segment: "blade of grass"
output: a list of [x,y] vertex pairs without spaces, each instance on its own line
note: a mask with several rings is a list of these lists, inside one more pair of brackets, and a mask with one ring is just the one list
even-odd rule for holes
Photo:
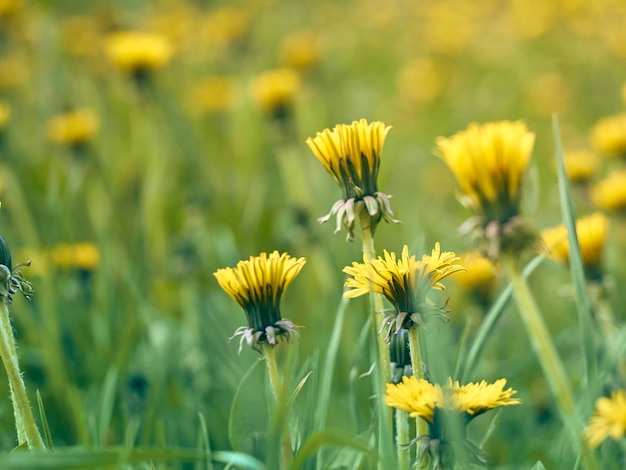
[[46,440],[46,447],[49,449],[53,449],[54,447],[48,422],[42,398],[38,388],[36,392],[38,406],[43,429],[44,433],[44,436]]
[[348,447],[362,452],[365,454],[371,454],[373,450],[366,441],[349,434],[336,430],[325,430],[312,434],[301,448],[288,468],[291,470],[301,469],[307,459],[311,457],[324,446],[337,446]]
[[206,470],[213,470],[212,459],[212,455],[209,436],[206,424],[206,421],[202,412],[198,412],[198,416],[200,423],[200,436],[202,440],[202,444],[205,450],[206,458]]
[[552,121],[558,176],[559,192],[563,222],[567,230],[569,249],[569,266],[576,299],[576,306],[584,358],[586,378],[586,390],[587,406],[591,406],[592,397],[596,397],[599,384],[592,325],[591,311],[586,289],[586,285],[581,253],[576,231],[576,218],[564,163],[563,150],[559,127],[558,118],[554,115]]

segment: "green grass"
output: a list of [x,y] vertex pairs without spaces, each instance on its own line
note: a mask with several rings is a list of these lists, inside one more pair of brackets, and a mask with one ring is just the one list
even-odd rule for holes
[[[380,224],[376,234],[376,249],[399,252],[405,243],[419,256],[439,241],[443,249],[459,253],[472,248],[471,240],[456,231],[468,214],[455,199],[455,178],[432,152],[437,136],[449,136],[473,121],[523,119],[537,136],[523,215],[538,230],[564,221],[574,244],[574,219],[596,209],[565,177],[562,155],[569,149],[588,145],[589,128],[601,117],[624,110],[620,90],[626,78],[618,51],[611,48],[609,33],[624,12],[610,9],[607,1],[582,3],[580,12],[556,7],[544,33],[530,37],[510,14],[510,2],[451,2],[444,16],[432,17],[441,3],[316,2],[260,1],[230,3],[250,16],[243,36],[226,45],[211,44],[200,28],[201,20],[221,5],[198,1],[90,1],[29,2],[15,18],[0,18],[0,99],[12,108],[0,141],[0,233],[10,244],[14,264],[32,256],[34,265],[23,272],[36,289],[31,301],[15,296],[11,309],[20,362],[39,428],[55,450],[43,454],[18,449],[7,382],[0,371],[0,468],[271,469],[279,454],[280,427],[289,426],[297,451],[290,469],[375,468],[378,430],[374,380],[369,374],[375,354],[366,299],[342,300],[345,266],[362,259],[360,239],[346,244],[343,233],[332,235],[334,221],[322,226],[316,222],[340,196],[340,190],[304,142],[318,131],[365,117],[392,125],[383,151],[379,188],[388,194],[400,225]],[[467,436],[484,447],[492,469],[573,468],[576,460],[555,405],[502,277],[485,312],[450,279],[441,303],[448,298],[451,321],[422,331],[425,362],[436,379],[457,378],[463,382],[506,378],[524,403],[472,421]],[[615,314],[615,338],[603,338],[593,315],[578,251],[573,249],[570,269],[539,257],[525,259],[529,283],[563,362],[575,395],[580,421],[586,423],[596,398],[626,385],[619,371],[624,336],[624,220],[614,214],[606,250],[606,307]],[[218,286],[213,271],[274,248],[308,260],[282,301],[283,316],[302,326],[299,341],[275,349],[291,400],[274,409],[259,354],[228,339],[246,320],[240,309]],[[145,28],[158,13],[173,17],[183,4],[194,11],[182,25],[185,38],[172,61],[141,90],[106,62],[101,49],[104,32],[118,27]],[[249,90],[254,76],[280,65],[279,46],[288,33],[310,28],[321,36],[321,57],[310,69],[301,73],[302,87],[294,102],[286,131],[255,105]],[[93,140],[77,151],[48,142],[46,120],[68,107],[89,108],[99,116],[100,128]],[[231,76],[235,93],[234,105],[224,112],[197,114],[188,103],[197,81],[211,75]],[[64,20],[77,13],[93,16],[100,26],[91,55],[72,56],[63,37]],[[101,262],[93,269],[61,268],[45,257],[59,243],[91,242],[98,247]],[[402,82],[404,67],[413,58],[431,58],[440,69],[441,93],[426,102],[411,94],[426,81]],[[616,468],[625,448],[608,441],[595,453],[604,468]],[[22,61],[23,80],[6,87],[1,64],[9,56]],[[467,24],[477,29],[458,50],[441,51],[442,37],[460,37]],[[537,76],[556,74],[564,85],[556,91],[537,89]],[[589,32],[583,34],[573,26],[578,14],[589,19]],[[602,160],[602,174],[624,162]]]

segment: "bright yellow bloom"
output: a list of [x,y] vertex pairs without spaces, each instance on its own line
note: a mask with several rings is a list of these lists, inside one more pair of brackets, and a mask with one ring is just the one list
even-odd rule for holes
[[392,407],[408,412],[410,417],[414,418],[419,417],[432,422],[434,418],[435,408],[439,408],[443,406],[444,402],[444,396],[440,386],[429,382],[422,378],[418,379],[414,376],[409,377],[404,376],[401,383],[396,384],[386,383],[386,394],[384,397],[384,402],[387,406]]
[[585,432],[591,446],[596,447],[600,445],[605,439],[610,438],[617,440],[626,436],[626,390],[613,391],[610,398],[602,397],[597,400],[594,413]]
[[623,211],[626,207],[626,170],[621,170],[613,171],[609,176],[592,187],[590,196],[595,205],[603,209],[609,211]]
[[338,184],[342,187],[344,197],[334,204],[330,213],[319,220],[324,223],[337,213],[335,234],[341,229],[342,224],[346,229],[349,239],[353,238],[354,221],[359,210],[366,209],[372,218],[373,226],[382,218],[389,222],[395,222],[389,203],[389,196],[377,190],[377,181],[381,156],[386,136],[392,127],[378,121],[368,123],[365,119],[354,121],[351,125],[339,124],[333,130],[327,129],[317,133],[314,138],[308,138],[306,143]]
[[465,413],[473,417],[477,416],[496,407],[515,405],[521,403],[520,398],[511,398],[517,392],[511,388],[504,390],[506,383],[506,379],[499,379],[491,385],[484,380],[479,383],[471,383],[460,387],[458,380],[454,382],[449,378],[444,389],[444,394],[451,399],[450,407],[460,412]]
[[529,163],[534,143],[535,136],[522,121],[502,121],[483,124],[472,123],[466,129],[449,138],[439,137],[436,142],[437,146],[436,153],[449,167],[457,179],[461,196],[461,202],[477,214],[485,217],[486,221],[497,221],[502,223],[519,214],[520,194],[523,177]]
[[[576,229],[578,241],[580,247],[583,264],[588,268],[598,267],[601,261],[604,248],[608,232],[609,222],[608,218],[602,213],[598,212],[590,216],[579,219],[576,223]],[[548,256],[554,260],[567,263],[569,262],[569,245],[567,237],[567,231],[564,225],[543,230],[541,235],[548,250]]]
[[89,141],[95,134],[99,127],[99,121],[97,116],[93,111],[86,109],[77,110],[55,116],[48,121],[47,126],[47,135],[49,140],[57,144],[68,145],[78,145]]
[[573,182],[585,182],[591,179],[599,168],[599,162],[597,156],[592,152],[588,150],[577,150],[577,151],[564,152],[564,158],[565,168],[569,179]]
[[611,156],[626,157],[626,113],[610,116],[600,119],[591,130],[591,140],[594,146],[601,152]]
[[483,381],[460,386],[458,380],[454,382],[449,378],[443,387],[437,384],[432,384],[425,380],[405,376],[400,384],[386,384],[385,405],[408,412],[411,417],[420,417],[432,423],[436,420],[435,412],[437,409],[455,411],[464,414],[470,419],[497,407],[521,404],[521,399],[512,397],[517,392],[511,388],[504,390],[506,379],[500,379],[492,384]]
[[115,66],[124,71],[132,73],[137,73],[154,70],[161,68],[169,63],[174,53],[173,46],[167,38],[161,35],[134,31],[125,31],[111,34],[106,40],[105,51],[109,59]]
[[254,100],[261,109],[270,112],[280,113],[284,112],[286,108],[294,102],[300,90],[301,85],[299,76],[293,69],[287,68],[281,68],[266,72],[256,77],[251,84],[251,93]]
[[383,294],[394,305],[395,311],[388,319],[390,333],[395,323],[395,333],[404,328],[408,328],[414,324],[423,325],[424,321],[422,317],[443,315],[438,309],[427,303],[427,294],[431,289],[444,290],[444,286],[440,281],[456,272],[463,271],[464,267],[455,263],[459,258],[452,252],[441,252],[438,242],[430,255],[423,255],[421,260],[416,260],[415,255],[409,257],[407,245],[403,247],[401,258],[397,259],[396,254],[384,250],[384,256],[373,260],[368,260],[365,254],[363,263],[353,262],[352,266],[344,268],[343,272],[351,276],[346,281],[345,286],[351,289],[344,292],[345,298],[354,298],[372,292]]
[[234,336],[241,335],[241,341],[246,340],[249,345],[256,348],[259,344],[265,342],[275,346],[277,338],[284,336],[288,339],[293,335],[297,335],[294,324],[287,320],[283,320],[280,313],[280,302],[282,295],[288,286],[298,274],[306,262],[305,258],[293,258],[286,253],[280,254],[275,250],[269,256],[265,253],[239,262],[235,268],[229,268],[218,269],[214,274],[220,286],[230,296],[243,308],[248,320],[249,328],[242,327],[237,330]]

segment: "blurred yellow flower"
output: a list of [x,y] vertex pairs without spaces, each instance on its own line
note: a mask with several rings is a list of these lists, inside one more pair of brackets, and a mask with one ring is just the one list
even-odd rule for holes
[[226,46],[242,38],[248,32],[250,21],[250,16],[245,10],[233,7],[224,7],[209,13],[200,20],[198,32],[199,38],[209,46]]
[[609,211],[622,211],[626,209],[626,170],[620,169],[611,173],[603,180],[595,184],[591,189],[590,195],[592,202],[602,209]]
[[134,73],[139,73],[153,70],[161,68],[169,63],[174,53],[173,46],[167,38],[161,35],[136,31],[125,31],[110,34],[106,39],[105,46],[105,52],[110,62],[120,69],[127,72]]
[[299,76],[293,69],[287,68],[281,68],[265,72],[255,77],[251,84],[251,91],[252,97],[259,107],[266,111],[279,113],[289,107],[295,100],[300,91],[301,85]]
[[610,156],[622,157],[626,158],[626,113],[606,117],[598,121],[591,130],[591,141],[597,150]]
[[333,130],[327,129],[317,133],[315,137],[307,139],[306,143],[314,154],[321,162],[337,183],[342,187],[344,197],[334,204],[329,214],[321,218],[319,222],[326,222],[336,213],[336,234],[344,226],[349,240],[353,239],[354,222],[360,210],[367,210],[371,218],[372,233],[381,217],[390,222],[395,222],[389,203],[389,196],[377,190],[377,181],[381,155],[386,137],[391,127],[379,121],[368,123],[364,118],[349,125],[339,124]]
[[310,68],[318,62],[321,54],[319,36],[314,30],[303,30],[291,34],[282,41],[279,52],[281,62],[286,66],[299,70],[304,70]]
[[520,404],[522,400],[513,397],[516,391],[511,388],[504,390],[506,379],[500,379],[492,384],[483,381],[460,386],[458,381],[453,381],[449,378],[443,387],[437,384],[432,384],[425,380],[405,376],[400,384],[386,384],[385,405],[408,412],[411,417],[420,417],[432,423],[436,420],[435,410],[439,409],[454,411],[464,414],[471,419],[485,412],[495,408]]
[[297,336],[296,327],[290,320],[282,319],[280,311],[280,300],[287,287],[299,273],[306,262],[305,258],[294,258],[285,253],[274,251],[269,256],[265,253],[238,262],[235,268],[229,268],[218,269],[214,274],[219,284],[225,292],[239,304],[247,316],[249,327],[240,327],[233,336],[241,335],[241,345],[245,339],[247,344],[257,349],[261,343],[267,343],[273,346],[277,344],[277,340],[284,336],[288,341],[293,335]]
[[571,91],[569,83],[562,75],[555,73],[546,73],[533,77],[529,82],[525,89],[526,100],[532,111],[541,116],[551,116],[554,114],[561,116],[565,114],[569,111],[571,103]]
[[614,440],[618,440],[626,436],[626,391],[621,390],[617,391],[613,391],[610,398],[604,397],[599,398],[596,402],[594,413],[590,420],[589,424],[585,430],[585,434],[589,442],[592,447],[598,447],[605,439],[610,438]]
[[578,183],[586,182],[592,179],[599,167],[599,163],[597,155],[593,152],[585,149],[570,151],[564,152],[564,160],[566,172],[571,182]]
[[406,63],[400,72],[398,76],[397,82],[399,93],[403,100],[423,102],[429,102],[439,97],[443,90],[446,78],[444,71],[436,60],[429,58],[415,58]]
[[343,270],[348,276],[344,286],[350,289],[344,292],[344,297],[353,298],[373,292],[382,294],[392,303],[395,311],[385,320],[388,327],[388,338],[392,332],[397,333],[403,328],[408,328],[414,325],[424,326],[425,320],[432,316],[445,317],[441,311],[428,302],[427,295],[431,289],[444,290],[444,285],[439,281],[466,268],[456,263],[459,258],[452,252],[441,252],[439,243],[436,244],[430,255],[423,255],[420,261],[416,261],[415,254],[409,257],[407,245],[403,247],[401,258],[397,259],[396,254],[384,250],[384,256],[369,261],[364,253],[363,263],[354,262]]
[[68,269],[92,270],[98,266],[100,262],[100,252],[95,244],[87,242],[82,243],[68,244],[60,244],[53,248],[51,252],[51,256],[53,264],[58,267]]
[[99,50],[100,43],[102,39],[102,27],[101,22],[96,16],[80,15],[73,15],[63,19],[61,26],[61,37],[65,48],[70,54],[78,56],[87,56],[92,55]]
[[465,267],[465,271],[461,272],[454,278],[457,284],[466,291],[471,292],[489,293],[493,289],[496,278],[496,269],[494,264],[489,258],[482,256],[478,250],[475,250],[459,255],[459,264]]
[[83,144],[91,140],[99,128],[99,120],[96,114],[92,111],[88,109],[80,109],[54,116],[47,122],[47,136],[50,141],[57,144],[71,146]]
[[[598,212],[590,216],[579,219],[576,223],[576,230],[583,263],[586,268],[597,268],[601,262],[608,232],[609,224],[608,218],[602,213]],[[564,224],[556,227],[545,229],[541,234],[544,243],[548,250],[548,256],[555,261],[569,263],[569,243],[567,237],[567,231]]]
[[233,106],[235,99],[235,85],[232,79],[228,77],[214,76],[203,79],[194,85],[190,94],[190,104],[193,109],[200,113],[209,113],[229,110]]
[[477,214],[485,217],[486,221],[495,221],[504,222],[519,214],[520,194],[523,177],[529,163],[534,143],[535,135],[529,131],[524,122],[501,121],[483,124],[471,123],[466,130],[461,131],[449,138],[438,137],[436,153],[449,167],[456,177],[461,195],[461,202]]
[[27,79],[29,75],[29,69],[25,57],[15,54],[0,59],[0,88],[12,88],[23,84]]
[[0,18],[6,18],[11,16],[19,12],[23,8],[24,2],[23,0],[0,0]]
[[3,102],[0,102],[0,130],[2,130],[6,125],[9,119],[11,113],[11,109],[9,105]]

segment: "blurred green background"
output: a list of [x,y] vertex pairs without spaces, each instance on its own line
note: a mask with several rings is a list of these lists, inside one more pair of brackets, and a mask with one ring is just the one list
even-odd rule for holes
[[[346,244],[343,233],[332,235],[333,225],[316,222],[341,195],[338,187],[306,146],[305,139],[326,128],[364,118],[392,125],[383,154],[378,188],[392,195],[392,209],[403,224],[378,226],[376,248],[399,252],[405,243],[419,256],[439,241],[444,249],[459,253],[472,248],[471,240],[456,231],[468,214],[455,199],[455,182],[447,167],[431,153],[437,137],[451,135],[473,121],[524,119],[537,138],[526,189],[525,216],[539,229],[560,223],[550,116],[558,114],[565,150],[590,149],[589,130],[602,117],[623,111],[626,76],[626,3],[618,0],[449,0],[428,2],[356,0],[322,1],[251,0],[226,2],[178,1],[0,1],[0,100],[9,112],[0,132],[0,232],[11,245],[14,262],[34,260],[24,272],[37,292],[30,302],[16,296],[12,310],[15,330],[28,390],[40,390],[56,446],[121,444],[130,424],[138,426],[136,445],[199,447],[199,411],[205,416],[212,449],[231,449],[227,425],[236,388],[259,354],[227,339],[246,319],[236,304],[220,289],[211,273],[247,257],[276,249],[307,258],[307,264],[284,297],[283,316],[302,326],[300,342],[277,349],[292,384],[314,371],[293,408],[303,429],[312,429],[318,381],[342,295],[343,267],[361,258],[360,240]],[[559,439],[562,425],[515,309],[508,308],[471,380],[507,378],[525,405],[504,410],[485,448],[496,468],[528,468],[540,458],[548,468],[572,468],[572,462],[562,461]],[[333,380],[327,426],[365,436],[371,428],[371,380],[360,376],[371,367],[365,341],[366,301],[360,298],[348,305]],[[530,280],[575,387],[583,372],[574,306],[566,267],[544,262]],[[471,318],[470,338],[483,311],[452,279],[443,298],[450,297],[451,322],[428,329],[427,356],[441,377],[447,377],[462,330]],[[129,72],[110,51],[111,34],[128,30],[153,33],[168,44],[161,58]],[[611,220],[606,269],[610,302],[622,324],[626,293],[617,288],[624,282],[624,222],[616,214]],[[16,443],[7,382],[0,382],[0,448],[9,451]],[[52,119],[79,108],[93,114],[75,124],[51,124]],[[594,211],[583,186],[575,195],[579,215]],[[621,163],[595,153],[599,163],[596,180]],[[482,416],[469,428],[479,442],[491,420]],[[250,405],[263,409],[256,390],[251,386]],[[286,68],[288,76],[266,77],[265,72]],[[71,126],[86,129],[71,138]],[[264,422],[248,428],[263,431]]]

